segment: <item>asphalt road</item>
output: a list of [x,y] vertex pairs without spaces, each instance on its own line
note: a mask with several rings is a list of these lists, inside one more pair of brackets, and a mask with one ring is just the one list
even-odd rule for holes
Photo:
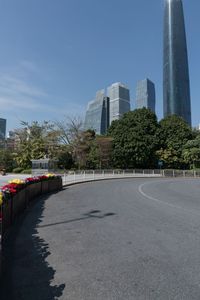
[[47,198],[43,198],[37,202],[18,221],[7,237],[5,244],[6,249],[4,261],[7,265],[7,270],[3,277],[3,284],[0,299],[13,300],[51,300],[55,299],[72,300],[169,300],[200,299],[200,179],[125,179],[81,184],[69,187],[62,191]]

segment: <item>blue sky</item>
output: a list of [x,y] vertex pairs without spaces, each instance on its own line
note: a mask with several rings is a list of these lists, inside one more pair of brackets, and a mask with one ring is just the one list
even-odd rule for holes
[[[131,105],[134,110],[135,89],[137,81],[148,77],[156,84],[156,108],[159,120],[163,116],[162,93],[162,41],[163,19],[163,0],[46,0],[0,0],[0,35],[1,39],[0,48],[0,116],[6,118],[8,130],[20,126],[20,120],[28,121],[37,120],[61,120],[66,116],[84,116],[88,100],[92,100],[97,90],[105,88],[114,82],[121,81],[129,86],[131,94]],[[200,47],[200,20],[199,16],[200,6],[200,0],[183,0],[184,5],[189,57],[193,125],[200,123],[200,63],[199,59]]]

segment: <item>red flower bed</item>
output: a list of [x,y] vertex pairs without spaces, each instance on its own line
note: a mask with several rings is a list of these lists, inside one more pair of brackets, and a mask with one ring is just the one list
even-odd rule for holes
[[3,186],[1,189],[2,192],[11,194],[13,195],[17,193],[17,191],[21,190],[25,185],[23,184],[10,183],[8,184]]

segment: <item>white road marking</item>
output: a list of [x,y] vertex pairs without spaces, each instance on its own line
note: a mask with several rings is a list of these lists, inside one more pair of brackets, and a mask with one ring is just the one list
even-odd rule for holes
[[[138,190],[141,195],[146,198],[155,202],[166,205],[173,208],[180,210],[180,209],[188,213],[188,212],[196,216],[200,216],[200,214],[197,213],[193,211],[189,210],[186,209],[180,206],[175,205],[161,200],[153,197],[147,194],[143,191],[143,188],[144,186],[152,183],[155,183],[155,181],[153,182],[154,181],[150,182],[147,182],[139,185]],[[164,181],[156,181],[156,183],[159,183]]]

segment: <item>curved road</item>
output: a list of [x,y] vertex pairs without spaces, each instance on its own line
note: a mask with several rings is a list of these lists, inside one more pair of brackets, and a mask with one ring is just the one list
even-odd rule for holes
[[18,220],[18,224],[10,231],[5,243],[6,250],[4,254],[7,270],[3,277],[3,285],[0,298],[8,300],[51,300],[55,299],[72,300],[163,300],[185,300],[200,299],[200,179],[125,179],[81,184],[69,187],[58,193],[37,202]]

